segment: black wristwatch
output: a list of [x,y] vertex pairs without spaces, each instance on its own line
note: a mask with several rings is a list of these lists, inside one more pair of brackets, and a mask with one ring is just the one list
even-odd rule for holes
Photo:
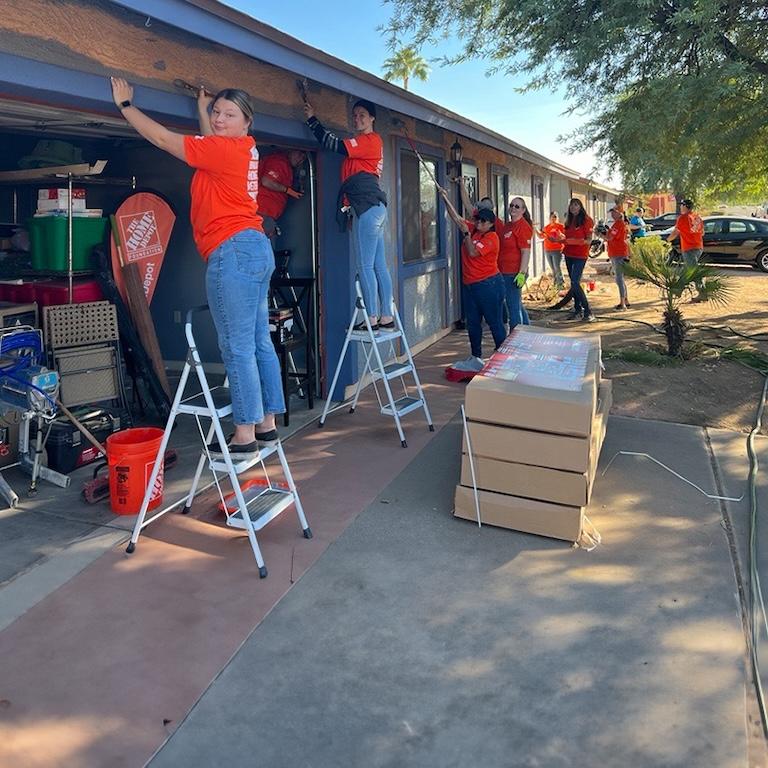
[[132,104],[130,100],[125,100],[121,102],[120,101],[119,108],[121,109],[126,108],[132,106]]

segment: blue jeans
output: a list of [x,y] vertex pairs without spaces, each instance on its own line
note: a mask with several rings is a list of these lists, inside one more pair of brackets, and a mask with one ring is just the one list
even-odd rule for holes
[[556,286],[561,289],[564,285],[564,281],[561,268],[562,252],[561,250],[544,250],[546,260],[552,270]]
[[274,270],[274,257],[270,242],[263,233],[253,229],[247,229],[234,234],[209,255],[206,274],[206,288],[209,306],[217,332],[219,347],[229,381],[233,411],[233,420],[236,425],[256,424],[263,421],[265,414],[276,414],[285,412],[285,406],[279,362],[269,332],[267,296],[271,277]]
[[571,289],[574,299],[574,308],[575,312],[582,312],[585,316],[590,314],[591,310],[585,293],[580,282],[586,263],[586,259],[577,258],[566,256],[565,259],[567,269],[571,283]]
[[525,325],[530,325],[529,317],[525,308],[522,302],[522,290],[515,283],[516,274],[502,274],[504,283],[505,297],[509,327],[510,332],[515,327],[520,324]]
[[385,256],[385,230],[387,222],[387,208],[382,202],[369,209],[359,217],[353,215],[352,230],[352,243],[365,306],[369,316],[392,316],[392,283]]
[[619,299],[627,299],[627,290],[624,278],[624,258],[619,257],[610,259],[613,267],[615,280],[619,293]]
[[478,358],[482,357],[482,320],[484,317],[490,328],[496,348],[506,339],[506,333],[503,321],[504,283],[501,275],[498,274],[482,281],[463,285],[466,322],[471,348],[471,354]]
[[[681,256],[686,266],[690,267],[694,267],[698,265],[703,253],[703,249],[690,249],[692,250],[682,251]],[[702,281],[696,281],[696,286],[698,291],[701,291],[703,287]]]

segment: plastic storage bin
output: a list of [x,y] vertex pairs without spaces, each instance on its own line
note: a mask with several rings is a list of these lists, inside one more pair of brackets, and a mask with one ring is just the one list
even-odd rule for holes
[[[40,306],[60,305],[69,303],[69,285],[68,280],[60,280],[56,279],[41,283],[36,292],[37,299]],[[98,301],[104,299],[99,283],[95,280],[86,278],[73,281],[72,303],[84,303]]]
[[[67,218],[60,216],[46,216],[29,219],[28,226],[31,243],[31,259],[33,269],[48,272],[68,272],[67,239]],[[72,267],[73,271],[81,271],[92,270],[91,252],[94,247],[104,241],[108,222],[107,218],[85,217],[73,217],[72,222]]]

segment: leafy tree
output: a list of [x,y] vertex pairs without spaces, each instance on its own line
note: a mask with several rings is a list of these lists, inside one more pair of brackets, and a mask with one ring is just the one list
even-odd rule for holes
[[768,8],[764,0],[637,0],[633,2],[588,0],[424,0],[387,0],[394,9],[388,30],[393,39],[413,39],[413,45],[445,45],[445,38],[457,38],[462,46],[458,54],[442,58],[443,64],[485,58],[491,70],[529,78],[521,91],[565,85],[569,111],[589,114],[591,118],[571,139],[574,150],[594,149],[606,167],[621,172],[626,187],[641,192],[667,188],[684,195],[706,191],[734,198],[764,198],[768,191]]
[[726,304],[733,292],[726,278],[707,265],[689,266],[674,262],[670,257],[670,245],[656,236],[636,240],[631,246],[632,257],[629,264],[623,266],[626,276],[655,286],[659,288],[664,307],[663,312],[662,328],[667,340],[668,354],[672,357],[680,357],[689,327],[679,307],[683,299],[694,294],[694,286],[699,285],[697,292],[700,297],[715,304]]
[[429,75],[430,69],[426,61],[413,46],[405,46],[396,50],[393,55],[385,60],[383,78],[388,81],[397,80],[402,80],[404,90],[408,90],[409,79],[414,78],[425,82]]

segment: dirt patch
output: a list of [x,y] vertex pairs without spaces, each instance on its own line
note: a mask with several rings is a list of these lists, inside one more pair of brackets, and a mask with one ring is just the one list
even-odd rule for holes
[[[734,362],[719,359],[715,346],[724,347],[739,344],[768,354],[768,275],[747,268],[735,267],[722,270],[732,283],[733,295],[727,306],[685,303],[680,307],[693,328],[690,333],[690,340],[703,342],[701,355],[671,367],[658,367],[611,359],[605,360],[606,374],[614,383],[614,414],[721,428],[745,433],[752,429],[764,380],[760,374]],[[587,295],[598,322],[589,324],[568,319],[568,310],[553,312],[543,310],[551,303],[530,298],[525,301],[533,323],[552,327],[577,328],[601,334],[603,350],[646,347],[664,349],[666,341],[643,322],[658,327],[661,320],[661,304],[657,289],[629,281],[628,288],[631,309],[625,312],[616,311],[617,291],[611,275],[596,275],[590,262],[585,271],[584,282],[593,281],[596,289]],[[740,338],[737,333],[754,334],[763,332],[763,341]],[[768,435],[768,425],[764,425],[762,433]]]

